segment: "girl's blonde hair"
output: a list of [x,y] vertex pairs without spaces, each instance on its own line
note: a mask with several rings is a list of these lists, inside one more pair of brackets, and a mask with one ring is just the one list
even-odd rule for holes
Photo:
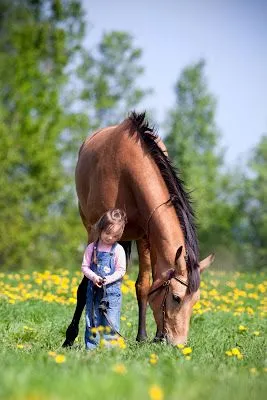
[[127,222],[126,212],[124,210],[120,209],[111,209],[104,213],[96,223],[94,226],[95,237],[96,236],[98,240],[102,232],[103,231],[110,231],[114,225],[121,225],[121,232],[120,237],[122,236],[125,226]]

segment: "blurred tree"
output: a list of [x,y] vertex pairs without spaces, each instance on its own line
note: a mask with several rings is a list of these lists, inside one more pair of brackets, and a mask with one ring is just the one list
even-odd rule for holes
[[[140,67],[134,67],[141,54],[139,50],[133,49],[130,36],[120,33],[106,35],[100,45],[99,59],[88,54],[82,45],[85,32],[84,16],[80,1],[72,0],[0,0],[0,88],[1,92],[0,107],[0,155],[1,169],[0,216],[1,222],[0,263],[2,267],[28,267],[67,266],[72,265],[76,260],[80,262],[80,244],[86,237],[79,218],[75,199],[73,169],[79,146],[89,128],[101,125],[122,115],[130,105],[136,105],[143,95],[142,90],[135,89],[134,80],[142,71]],[[118,64],[115,72],[115,63],[123,60],[123,69]],[[125,95],[128,100],[124,101],[119,97]]]
[[267,266],[267,181],[267,137],[265,134],[254,150],[248,166],[249,168],[247,175],[244,179],[242,187],[243,189],[239,195],[239,208],[243,211],[241,222],[239,229],[239,238],[241,245],[243,255],[245,258],[246,265],[250,267],[253,266],[258,269],[263,268]]
[[55,256],[57,243],[62,240],[67,250],[65,241],[66,237],[57,227],[65,226],[66,231],[68,216],[65,214],[69,189],[67,187],[68,179],[62,163],[63,155],[64,132],[72,130],[76,131],[86,127],[86,120],[83,115],[72,112],[64,107],[63,89],[67,82],[65,70],[79,51],[79,45],[84,33],[84,25],[82,11],[77,1],[65,1],[64,5],[59,1],[51,1],[25,0],[12,2],[0,0],[1,25],[0,36],[0,49],[1,53],[0,72],[1,104],[0,103],[1,133],[0,147],[2,169],[0,203],[1,233],[0,254],[1,264],[7,267],[14,266],[40,266],[49,260],[57,265],[64,265],[71,253],[77,251],[77,237],[69,246],[70,251]]
[[201,252],[205,253],[213,248],[215,251],[220,246],[228,246],[232,236],[232,219],[235,213],[235,207],[227,201],[228,189],[230,189],[231,183],[228,176],[222,174],[221,169],[223,163],[222,150],[219,150],[219,133],[215,121],[216,103],[214,98],[208,89],[204,72],[205,62],[201,61],[193,65],[186,67],[182,72],[175,86],[176,106],[170,111],[167,123],[167,137],[165,141],[169,152],[169,156],[177,167],[186,186],[190,190],[196,212]]
[[106,126],[118,123],[127,115],[129,111],[136,107],[151,90],[145,90],[136,86],[137,81],[144,71],[143,67],[139,65],[142,54],[142,49],[133,47],[133,39],[131,35],[125,32],[120,32],[114,31],[109,33],[105,33],[95,51],[90,54],[84,50],[83,63],[78,70],[83,83],[81,99],[85,102],[89,116],[91,129],[95,129],[101,126]]

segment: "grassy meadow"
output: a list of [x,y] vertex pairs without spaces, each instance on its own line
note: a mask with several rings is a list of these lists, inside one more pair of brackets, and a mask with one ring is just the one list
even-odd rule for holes
[[266,307],[267,273],[236,273],[208,272],[204,274],[201,286],[201,299],[194,308],[188,345],[184,347],[175,347],[150,343],[156,330],[150,310],[148,316],[149,341],[143,344],[136,343],[135,338],[137,331],[137,307],[133,280],[126,276],[123,282],[123,306],[121,320],[121,331],[127,341],[119,340],[112,349],[102,348],[89,352],[85,351],[83,342],[84,328],[84,317],[80,326],[80,334],[72,349],[62,349],[61,345],[64,339],[66,328],[73,314],[77,287],[82,274],[65,271],[51,272],[27,272],[1,273],[0,294],[1,354],[0,399],[8,400],[109,399],[149,400],[180,399],[186,400],[231,399],[239,400],[264,399],[267,391],[266,330]]

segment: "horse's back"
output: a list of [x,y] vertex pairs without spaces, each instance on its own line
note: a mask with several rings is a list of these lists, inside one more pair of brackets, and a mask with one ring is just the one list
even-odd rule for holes
[[99,217],[108,209],[116,207],[126,209],[128,220],[125,239],[133,238],[142,234],[141,230],[136,223],[138,219],[138,212],[133,194],[130,187],[129,176],[129,170],[126,166],[130,157],[132,163],[134,157],[129,155],[129,151],[134,151],[132,144],[132,138],[125,131],[128,129],[122,124],[102,129],[96,132],[91,136],[87,138],[81,147],[76,168],[76,187],[80,208],[89,226],[94,224]]

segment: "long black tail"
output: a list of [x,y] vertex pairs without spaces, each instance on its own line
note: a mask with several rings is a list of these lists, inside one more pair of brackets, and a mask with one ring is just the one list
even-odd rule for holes
[[82,313],[86,303],[86,295],[88,282],[88,278],[84,276],[77,290],[77,299],[76,308],[71,322],[66,331],[66,338],[62,346],[65,347],[71,347],[73,344],[75,339],[78,335],[79,331],[79,324]]
[[[74,341],[78,335],[79,331],[79,324],[82,313],[86,303],[86,295],[88,282],[88,278],[84,276],[77,290],[77,301],[75,311],[71,322],[66,331],[66,338],[62,346],[63,347],[70,347],[73,345]],[[122,245],[125,251],[127,264],[129,262],[131,254],[131,241],[120,241],[119,243]]]

